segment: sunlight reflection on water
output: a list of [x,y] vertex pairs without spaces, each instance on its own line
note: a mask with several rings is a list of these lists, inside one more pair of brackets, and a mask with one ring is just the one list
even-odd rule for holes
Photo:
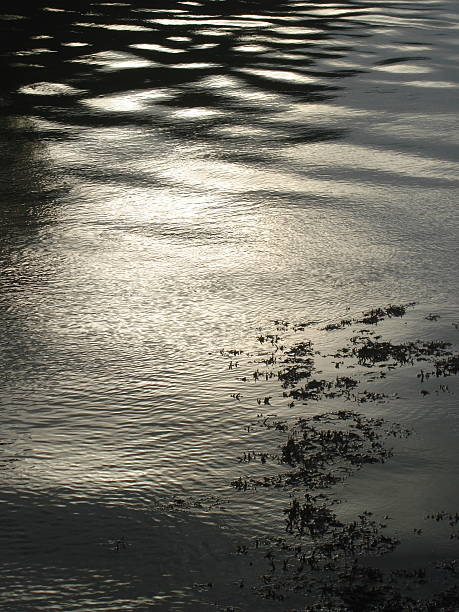
[[[432,14],[414,7],[354,5],[351,16],[347,6],[299,3],[216,14],[210,3],[179,2],[180,9],[136,7],[126,3],[97,3],[86,16],[48,5],[45,18],[6,12],[0,22],[18,28],[5,44],[5,91],[1,95],[1,173],[2,359],[3,363],[1,488],[14,529],[0,531],[3,549],[15,551],[0,602],[5,611],[64,610],[62,580],[79,609],[148,609],[154,593],[160,610],[180,610],[182,604],[205,605],[190,585],[205,578],[215,560],[220,582],[228,566],[221,559],[235,548],[221,524],[244,533],[278,529],[282,507],[257,492],[249,503],[238,499],[226,518],[203,516],[179,519],[151,508],[175,494],[228,494],[237,456],[247,449],[246,427],[259,411],[253,387],[245,402],[234,398],[241,386],[218,351],[223,348],[252,349],[258,331],[275,319],[312,319],[311,338],[324,341],[320,326],[327,321],[389,302],[420,301],[421,327],[409,319],[416,332],[426,333],[424,316],[434,307],[443,315],[441,332],[452,334],[458,293],[457,256],[455,90],[453,32],[456,20],[449,2],[432,4]],[[454,459],[456,421],[452,397],[442,395],[428,404],[406,399],[402,418],[418,425],[424,439],[402,449],[393,480],[403,489],[405,483],[436,478],[425,499],[448,499],[446,464]],[[377,496],[384,473],[376,470],[347,486],[354,504],[360,504],[363,490],[376,508],[383,511],[388,500]],[[113,561],[113,547],[125,529],[138,544],[132,564]],[[167,544],[140,543],[151,521],[167,525]],[[43,575],[56,565],[61,571],[38,596]],[[404,507],[420,503],[418,491],[406,486]],[[435,441],[445,440],[444,456],[436,458]],[[407,531],[407,512],[401,511],[400,529]],[[78,600],[82,584],[89,594],[86,603]],[[149,580],[157,573],[162,578],[152,591]],[[416,463],[423,443],[425,464]],[[203,532],[203,548],[194,549]],[[273,600],[266,609],[280,610]]]

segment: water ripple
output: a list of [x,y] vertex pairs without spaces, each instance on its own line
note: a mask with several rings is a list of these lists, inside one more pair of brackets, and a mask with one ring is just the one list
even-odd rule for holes
[[[279,528],[279,503],[257,491],[249,502],[238,499],[225,517],[200,513],[180,516],[161,509],[173,495],[227,495],[236,459],[246,449],[248,429],[258,410],[256,385],[242,399],[237,397],[241,380],[253,370],[229,369],[219,349],[240,348],[252,352],[257,330],[275,319],[317,321],[310,334],[319,339],[324,321],[380,304],[417,300],[441,315],[442,333],[453,335],[458,294],[457,140],[456,119],[457,10],[453,1],[414,3],[372,2],[177,2],[148,7],[139,2],[98,2],[73,12],[52,1],[28,9],[6,0],[0,14],[0,51],[3,87],[0,96],[0,227],[1,391],[0,488],[7,512],[0,538],[11,559],[4,564],[0,603],[4,610],[85,610],[177,609],[205,605],[192,583],[224,579],[235,543],[227,533],[251,534]],[[425,482],[429,473],[440,475],[428,499],[448,497],[447,464],[454,459],[456,420],[452,401],[433,396],[403,402],[403,418],[419,427],[423,438],[404,449],[391,477],[361,474],[352,496],[369,491],[376,506],[384,484]],[[222,590],[228,603],[245,606],[239,586]],[[395,380],[401,396],[408,389],[403,378]],[[433,451],[441,440],[445,451],[440,458]],[[240,562],[230,580],[248,569]],[[123,541],[133,554],[124,563]]]

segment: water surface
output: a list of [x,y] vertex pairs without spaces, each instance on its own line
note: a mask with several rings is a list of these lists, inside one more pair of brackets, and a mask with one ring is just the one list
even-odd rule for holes
[[[0,175],[2,358],[0,486],[5,512],[1,538],[5,581],[0,594],[2,610],[159,610],[204,609],[193,583],[220,582],[219,602],[242,605],[234,583],[243,570],[226,559],[239,535],[259,529],[261,511],[267,529],[278,528],[279,517],[262,498],[237,502],[231,512],[176,514],[159,509],[174,496],[227,495],[245,442],[243,433],[258,406],[231,398],[240,388],[219,349],[251,349],[259,327],[265,328],[275,319],[316,321],[315,335],[325,322],[378,305],[416,300],[420,305],[411,334],[454,336],[458,297],[457,134],[457,5],[451,1],[411,2],[130,2],[60,3],[53,0],[27,9],[20,2],[1,4]],[[435,412],[407,401],[403,418],[423,435],[425,464],[420,461],[418,444],[393,471],[396,495],[410,483],[426,479],[421,511],[450,502],[449,476],[457,440],[457,421],[451,397],[443,395]],[[378,473],[359,476],[378,508]],[[434,333],[424,318],[431,311],[442,314]],[[405,517],[416,492],[400,503]],[[262,609],[283,609],[280,602],[267,602]],[[130,539],[129,558],[118,541]]]

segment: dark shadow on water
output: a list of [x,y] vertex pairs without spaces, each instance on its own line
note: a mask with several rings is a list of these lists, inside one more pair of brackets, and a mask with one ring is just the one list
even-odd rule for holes
[[[28,234],[52,219],[52,208],[61,193],[58,180],[50,175],[43,143],[49,140],[68,141],[71,128],[136,127],[159,130],[174,139],[219,143],[237,138],[233,128],[258,129],[258,147],[229,148],[224,159],[254,164],[272,165],[270,149],[275,146],[340,138],[345,132],[335,125],[278,121],[280,112],[293,103],[322,103],[333,100],[339,93],[345,79],[360,70],[317,70],[316,61],[322,58],[339,59],[352,51],[352,35],[369,35],[361,26],[345,22],[338,16],[318,16],[284,2],[249,1],[209,2],[198,5],[169,2],[100,3],[82,2],[66,3],[52,0],[38,3],[4,2],[0,9],[0,68],[2,75],[0,103],[3,166],[1,175],[3,200],[0,210],[3,231],[14,224],[14,232]],[[113,170],[111,180],[133,182],[140,177]],[[339,49],[327,45],[336,33],[350,36]],[[202,109],[210,116],[194,120],[185,113]],[[119,96],[128,104],[141,100],[135,113],[119,104]],[[46,121],[40,125],[28,121],[31,116]],[[265,120],[276,116],[276,127]]]
[[[367,36],[370,32],[336,17],[307,15],[284,2],[207,2],[202,7],[177,3],[132,3],[128,6],[74,2],[72,11],[59,2],[40,3],[32,8],[19,4],[3,4],[0,15],[0,43],[4,104],[18,112],[48,115],[59,108],[64,108],[71,114],[79,100],[129,91],[156,88],[179,89],[175,103],[200,81],[207,77],[236,77],[241,88],[250,87],[258,91],[284,95],[303,101],[325,101],[332,98],[339,89],[338,80],[356,73],[360,70],[314,72],[316,57],[339,58],[343,53],[325,49],[327,41],[337,33]],[[213,96],[211,100],[199,100],[200,105],[205,102],[212,108],[227,110],[228,100],[223,87],[220,96]],[[51,83],[70,88],[53,96],[51,91],[43,91],[42,83]],[[75,121],[84,121],[81,114],[76,112]],[[292,73],[279,78],[278,71]]]

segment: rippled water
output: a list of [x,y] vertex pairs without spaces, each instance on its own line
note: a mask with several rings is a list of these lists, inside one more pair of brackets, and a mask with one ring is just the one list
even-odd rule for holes
[[[0,235],[2,360],[0,486],[6,516],[0,529],[4,584],[0,589],[0,608],[5,611],[54,610],[202,610],[193,582],[220,581],[219,602],[241,604],[230,583],[241,572],[236,558],[229,567],[225,554],[234,547],[234,534],[251,533],[276,519],[262,499],[239,501],[230,512],[177,514],[159,510],[174,495],[226,495],[244,439],[242,434],[257,408],[230,397],[239,389],[219,348],[250,348],[257,333],[274,319],[327,321],[377,305],[415,300],[421,303],[416,332],[433,334],[419,327],[428,311],[440,312],[447,336],[457,318],[458,276],[457,156],[458,12],[453,0],[413,2],[137,2],[60,3],[52,0],[30,7],[7,1],[0,8],[1,89],[0,94]],[[437,420],[412,403],[404,417],[425,432],[430,469],[410,456],[395,477],[402,488],[415,479],[438,480],[431,494],[448,500],[449,472],[435,467],[435,445],[444,439],[444,456],[453,463],[458,424],[452,400]],[[112,551],[122,536],[134,543],[125,557]],[[251,604],[254,610],[283,609],[277,602]],[[382,487],[374,472],[363,487]],[[448,433],[439,421],[448,414]]]

